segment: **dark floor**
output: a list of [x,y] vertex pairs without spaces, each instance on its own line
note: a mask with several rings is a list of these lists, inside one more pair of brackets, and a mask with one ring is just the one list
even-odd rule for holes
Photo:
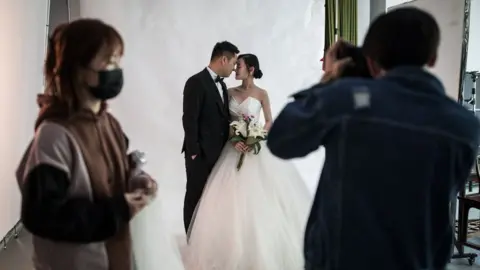
[[[30,242],[31,238],[28,233],[22,232],[17,239],[12,239],[8,245],[6,249],[0,251],[0,270],[32,270],[33,268],[31,262],[31,254],[32,250]],[[476,269],[480,270],[480,256],[477,263],[470,267],[466,259],[462,259],[452,260],[451,264],[448,268],[448,270],[455,270]],[[480,244],[480,237],[475,239],[469,240]],[[148,269],[151,270],[158,270],[156,269]],[[479,254],[480,252],[475,252]]]

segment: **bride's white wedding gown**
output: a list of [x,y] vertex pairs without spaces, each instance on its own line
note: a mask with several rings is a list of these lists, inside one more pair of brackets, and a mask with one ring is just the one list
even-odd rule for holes
[[[157,198],[149,205],[134,217],[131,223],[131,229],[133,249],[133,254],[135,262],[135,266],[132,270],[184,270],[179,247],[180,242],[179,240],[184,234],[181,218],[177,223],[180,230],[171,230],[167,225],[166,212],[162,204],[163,202],[162,197],[166,197],[166,192],[164,188],[159,185],[159,198]],[[181,212],[181,207],[179,207],[177,212]],[[177,195],[182,197],[182,192]],[[184,200],[179,200],[180,203]]]
[[[303,248],[304,230],[311,204],[311,196],[305,184],[293,164],[274,157],[264,144],[258,156],[251,153],[247,154],[241,169],[237,171],[236,166],[240,155],[231,144],[227,143],[209,178],[189,231],[190,236],[184,263],[187,270],[297,270],[304,269]],[[232,98],[230,102],[230,112],[234,120],[243,114],[253,115],[258,121],[262,107],[261,102],[251,96],[241,103]]]

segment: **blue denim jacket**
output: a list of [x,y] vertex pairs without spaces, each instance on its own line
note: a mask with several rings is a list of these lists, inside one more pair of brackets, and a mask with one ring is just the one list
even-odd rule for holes
[[276,119],[269,133],[268,146],[273,154],[284,159],[303,157],[322,146],[326,148],[326,159],[306,229],[305,246],[306,270],[390,270],[443,269],[450,259],[453,242],[453,231],[449,205],[451,200],[464,185],[471,169],[479,141],[479,122],[473,114],[446,96],[441,81],[421,68],[403,67],[391,71],[381,79],[344,79],[325,86],[317,86],[297,94],[294,101],[288,104]]

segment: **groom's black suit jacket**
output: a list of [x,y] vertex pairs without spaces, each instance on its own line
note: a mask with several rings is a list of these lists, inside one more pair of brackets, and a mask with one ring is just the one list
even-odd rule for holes
[[209,71],[205,69],[189,78],[185,84],[183,104],[183,115],[182,119],[185,135],[182,150],[189,159],[193,155],[197,155],[201,158],[204,158],[207,163],[213,165],[217,160],[228,138],[229,132],[229,113],[228,96],[226,86],[222,80],[223,96],[223,102],[218,89]]

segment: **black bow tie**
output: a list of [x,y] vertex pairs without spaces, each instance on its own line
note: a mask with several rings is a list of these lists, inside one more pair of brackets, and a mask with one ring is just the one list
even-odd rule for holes
[[219,76],[218,75],[215,79],[215,83],[219,82],[223,82],[224,78],[223,78]]

